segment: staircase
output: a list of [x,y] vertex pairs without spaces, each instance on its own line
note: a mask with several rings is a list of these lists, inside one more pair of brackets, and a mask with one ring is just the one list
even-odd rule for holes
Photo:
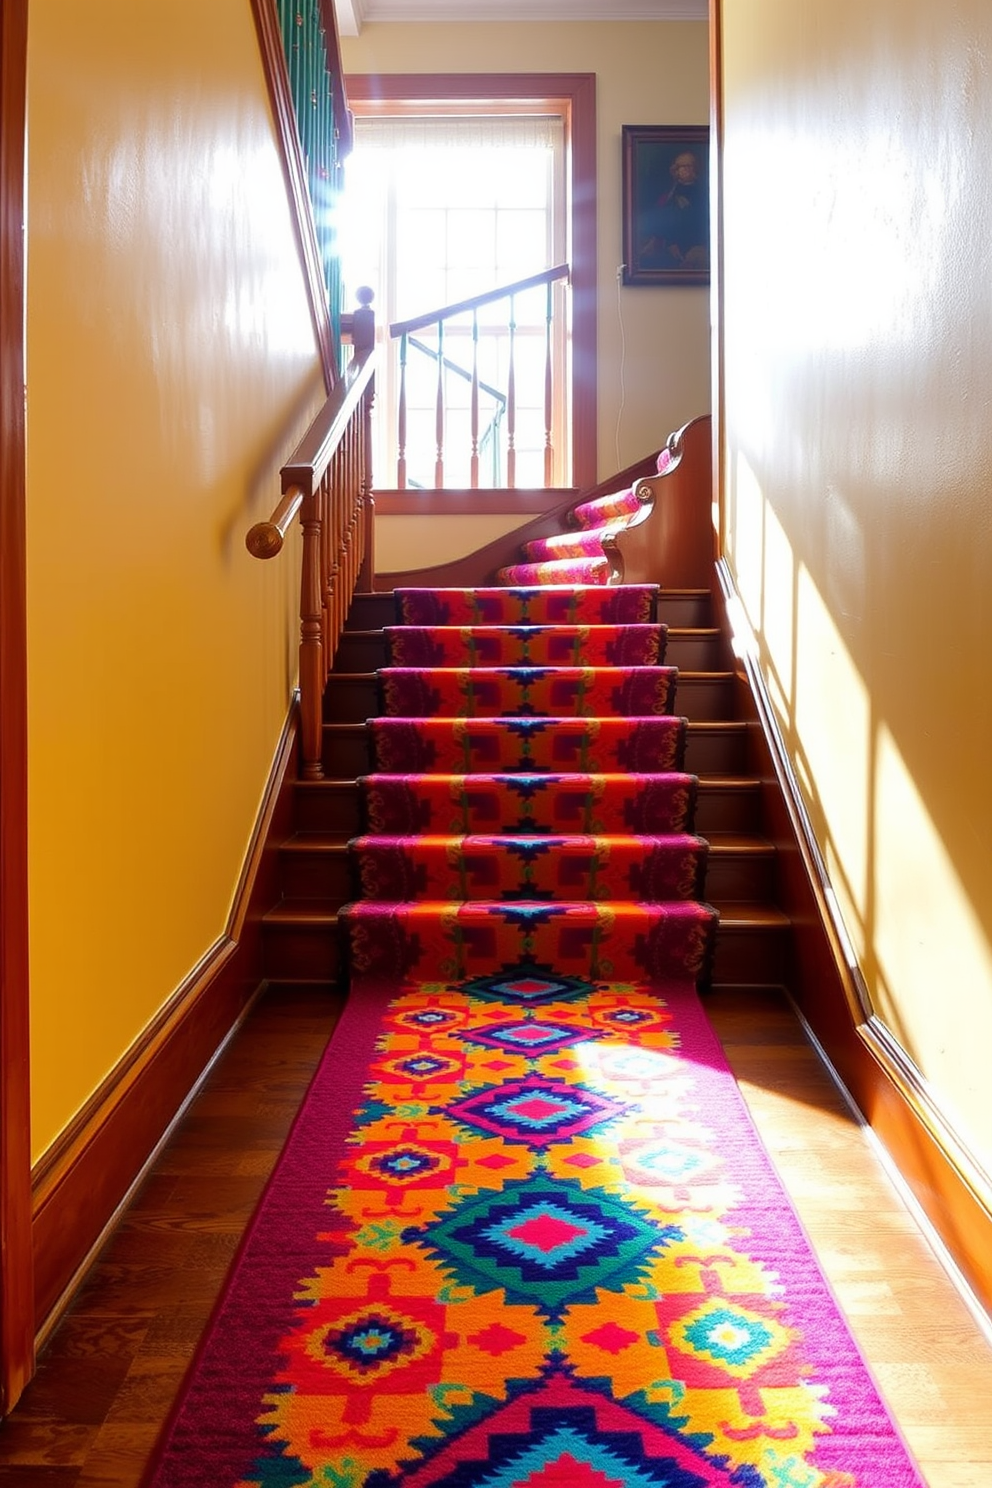
[[[700,778],[694,829],[710,843],[705,897],[720,913],[711,983],[715,987],[778,985],[786,980],[789,921],[775,904],[776,851],[763,832],[762,781],[749,770],[749,724],[736,713],[737,688],[729,645],[718,625],[708,589],[663,589],[657,618],[669,627],[666,664],[678,667],[677,712],[689,718],[684,768]],[[341,958],[336,911],[356,896],[347,842],[363,831],[357,777],[373,769],[366,719],[381,711],[376,669],[389,663],[383,628],[396,622],[393,593],[355,594],[325,692],[323,740],[324,780],[293,782],[292,828],[278,845],[279,898],[263,919],[264,975],[272,984],[330,984],[338,978]]]

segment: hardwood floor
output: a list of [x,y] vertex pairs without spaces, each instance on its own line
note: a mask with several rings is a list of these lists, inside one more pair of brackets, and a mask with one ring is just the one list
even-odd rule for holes
[[[72,1306],[41,1355],[37,1376],[0,1432],[0,1483],[33,1488],[133,1488],[183,1375],[243,1232],[339,1011],[327,997],[298,992],[263,997],[219,1060],[88,1274]],[[754,1116],[853,1330],[931,1488],[988,1488],[992,1481],[992,1349],[895,1191],[865,1134],[853,1120],[786,1002],[776,994],[745,993],[713,995],[706,1004]]]

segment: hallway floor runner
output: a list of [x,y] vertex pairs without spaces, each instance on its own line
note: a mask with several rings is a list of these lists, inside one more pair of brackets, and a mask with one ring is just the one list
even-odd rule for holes
[[345,1010],[261,1203],[145,1483],[147,1488],[667,1488],[917,1488],[921,1485],[762,1147],[695,991],[686,977],[648,986],[521,970],[411,986],[365,979]]

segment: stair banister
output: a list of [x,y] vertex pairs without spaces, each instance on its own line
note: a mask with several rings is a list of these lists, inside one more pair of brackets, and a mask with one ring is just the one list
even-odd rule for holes
[[355,588],[372,589],[374,570],[373,541],[374,505],[371,492],[371,408],[374,391],[374,330],[367,298],[361,312],[355,312],[353,329],[355,355],[281,472],[282,497],[268,521],[255,524],[246,535],[247,550],[258,559],[270,559],[280,552],[293,521],[299,516],[303,535],[301,583],[299,677],[301,729],[301,773],[304,779],[322,779],[322,695]]
[[444,433],[445,429],[444,372],[451,365],[444,353],[445,324],[462,314],[472,314],[472,369],[464,374],[471,385],[470,424],[470,487],[476,489],[479,483],[478,391],[481,386],[478,376],[478,310],[484,306],[508,300],[509,357],[506,402],[508,418],[507,486],[515,486],[516,464],[515,435],[515,296],[544,284],[547,295],[545,334],[545,434],[544,465],[545,485],[551,485],[554,455],[552,436],[553,384],[552,324],[554,282],[571,278],[569,264],[561,264],[509,284],[390,325],[389,336],[400,341],[399,362],[397,490],[407,489],[408,447],[407,363],[409,346],[418,344],[411,339],[411,333],[432,327],[437,327],[437,383],[435,399],[435,489],[444,486]]

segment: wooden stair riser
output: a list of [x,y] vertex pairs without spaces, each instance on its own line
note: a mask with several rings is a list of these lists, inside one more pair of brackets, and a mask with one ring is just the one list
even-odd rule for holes
[[308,846],[305,838],[294,838],[280,849],[280,871],[284,897],[291,901],[311,900],[330,908],[336,908],[355,896],[354,869],[345,841],[331,845],[323,843],[319,846]]
[[784,914],[772,920],[765,916],[748,917],[746,911],[736,912],[726,908],[721,911],[711,982],[712,986],[770,986],[786,984],[789,979],[789,948],[790,926]]
[[717,906],[727,903],[770,903],[774,896],[775,852],[770,844],[749,841],[741,844],[725,845],[718,839],[711,841],[707,864],[705,895],[707,901]]
[[[294,787],[295,828],[297,832],[351,837],[364,830],[358,789],[353,780],[341,778],[315,782],[297,782]],[[759,781],[743,777],[721,780],[700,779],[694,830],[705,836],[722,833],[741,835],[759,835],[761,819],[761,789]],[[365,772],[357,769],[355,775]]]
[[[324,699],[324,717],[326,722],[361,722],[383,712],[380,688],[375,673],[333,673],[329,676]],[[675,711],[691,720],[714,721],[732,717],[734,679],[731,673],[703,673],[680,673],[676,695]]]
[[294,826],[296,832],[347,837],[357,835],[363,829],[359,792],[353,776],[364,773],[360,770],[352,772],[335,772],[340,778],[330,778],[323,781],[296,781],[293,788]]
[[294,914],[295,906],[279,906],[263,919],[263,935],[265,976],[267,981],[318,982],[334,983],[338,980],[341,970],[340,944],[336,916],[331,910],[320,916],[301,917]]
[[[284,844],[280,851],[281,880],[285,900],[294,903],[310,902],[334,910],[357,895],[353,864],[344,841],[332,843],[319,839],[309,842],[305,836],[299,836]],[[706,899],[712,903],[765,903],[771,896],[774,853],[770,846],[741,841],[726,845],[719,841],[711,845],[706,874]]]
[[705,837],[718,833],[758,835],[761,831],[761,791],[759,782],[743,778],[723,783],[701,780],[697,800],[694,830]]
[[[660,593],[657,619],[673,627],[704,627],[712,625],[712,599],[709,591],[704,589],[672,590]],[[396,605],[392,593],[358,594],[354,597],[347,621],[346,630],[374,630],[397,623]]]
[[[687,734],[684,768],[691,773],[704,777],[709,775],[724,776],[740,775],[745,772],[747,744],[746,730],[743,725],[716,722],[690,724]],[[359,724],[324,724],[323,765],[326,779],[349,779],[372,772],[373,768],[368,735]]]
[[[693,630],[670,630],[663,662],[687,671],[712,671],[725,669],[726,661],[722,640],[718,631],[711,629]],[[341,639],[335,658],[334,674],[371,672],[390,663],[385,636],[379,630],[346,632]]]

